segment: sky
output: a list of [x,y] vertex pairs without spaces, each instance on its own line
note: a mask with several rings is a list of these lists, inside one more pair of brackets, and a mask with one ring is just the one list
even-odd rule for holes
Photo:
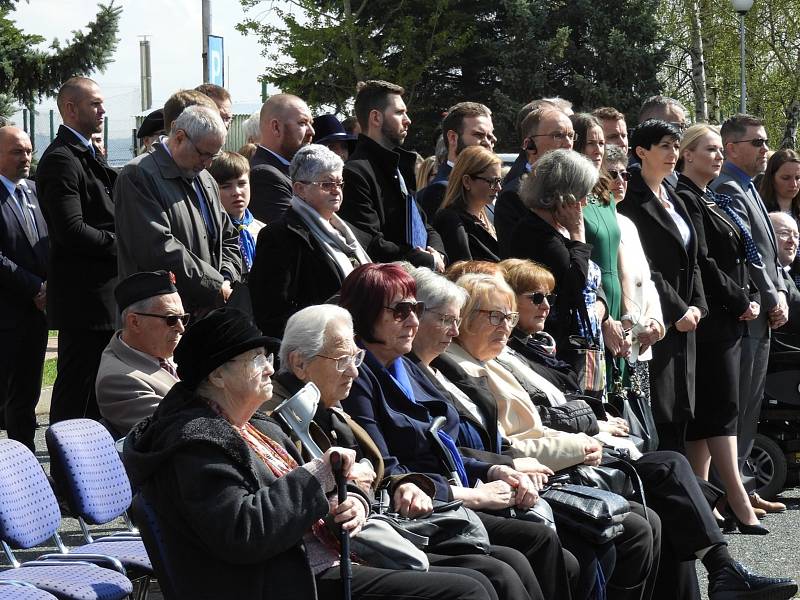
[[[105,72],[89,75],[98,83],[106,98],[106,108],[109,118],[109,136],[130,135],[134,115],[140,112],[139,36],[148,35],[151,45],[152,85],[153,107],[160,107],[175,90],[196,87],[202,80],[202,45],[201,0],[116,0],[115,4],[123,7],[120,25],[118,46]],[[243,36],[233,28],[244,19],[245,13],[238,0],[212,0],[212,34],[224,37],[226,86],[232,95],[235,109],[239,108],[241,112],[251,112],[260,106],[261,85],[256,79],[264,70],[267,59],[261,55],[262,47],[255,36]],[[52,39],[67,40],[73,30],[84,28],[96,16],[97,6],[93,0],[29,0],[20,2],[12,17],[25,32],[45,36],[48,45]],[[55,106],[54,100],[44,100],[37,108],[41,113],[36,131],[41,132],[47,128],[47,111]],[[270,0],[251,10],[251,14],[269,19]]]

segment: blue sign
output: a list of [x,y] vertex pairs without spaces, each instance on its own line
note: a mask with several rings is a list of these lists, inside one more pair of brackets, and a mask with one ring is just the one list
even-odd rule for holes
[[208,42],[207,64],[208,68],[208,82],[214,84],[224,87],[224,45],[223,38],[219,36],[208,35]]

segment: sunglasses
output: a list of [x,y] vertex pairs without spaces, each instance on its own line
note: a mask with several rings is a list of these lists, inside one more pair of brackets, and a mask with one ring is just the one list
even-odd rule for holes
[[393,307],[385,306],[384,309],[392,311],[393,315],[395,321],[400,322],[406,320],[413,312],[419,318],[424,312],[426,303],[422,302],[403,301],[398,303]]
[[487,314],[489,321],[492,326],[499,326],[506,320],[512,328],[516,326],[519,320],[519,313],[517,312],[504,313],[498,310],[488,310],[478,309],[477,312]]
[[541,305],[546,299],[550,306],[554,305],[558,296],[554,293],[547,294],[540,292],[535,292],[531,293],[523,294],[535,305]]
[[501,177],[489,178],[477,175],[470,175],[470,178],[475,179],[481,180],[487,183],[490,189],[495,190],[501,188],[503,179]]
[[152,317],[157,318],[164,319],[169,327],[175,327],[179,320],[185,327],[188,323],[191,315],[187,313],[182,314],[178,315],[164,315],[149,313],[135,312],[136,315]]
[[630,178],[630,173],[625,170],[608,170],[607,172],[612,181],[617,179],[618,177],[627,182]]
[[764,138],[753,138],[751,139],[740,140],[732,142],[736,144],[741,143],[749,143],[753,146],[758,148],[768,145],[768,139]]
[[324,191],[329,193],[333,192],[337,190],[344,189],[344,181],[299,181],[307,185],[315,185]]
[[319,354],[315,355],[319,357],[335,361],[335,367],[338,372],[341,373],[345,372],[351,365],[357,368],[362,364],[365,356],[365,349],[360,349],[355,354],[338,357],[331,357]]

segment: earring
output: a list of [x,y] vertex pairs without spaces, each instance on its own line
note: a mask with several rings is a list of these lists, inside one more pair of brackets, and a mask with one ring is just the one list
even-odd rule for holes
[[694,161],[691,159],[687,159],[688,164],[689,163],[691,163]]

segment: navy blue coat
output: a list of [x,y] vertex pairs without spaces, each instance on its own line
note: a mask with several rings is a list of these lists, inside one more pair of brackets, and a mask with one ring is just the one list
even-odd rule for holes
[[[364,362],[359,369],[359,376],[353,383],[349,396],[342,403],[343,409],[360,425],[366,430],[382,454],[386,476],[416,472],[425,474],[433,480],[436,488],[435,498],[441,500],[452,500],[447,470],[443,465],[437,450],[428,439],[426,433],[433,418],[444,415],[447,419],[443,430],[456,440],[459,432],[459,416],[457,410],[441,396],[439,392],[418,367],[405,357],[401,357],[409,376],[416,401],[409,400],[389,374],[371,353],[367,352]],[[477,477],[487,482],[488,470],[492,465],[479,460],[465,457],[464,462],[467,474],[473,483]]]

